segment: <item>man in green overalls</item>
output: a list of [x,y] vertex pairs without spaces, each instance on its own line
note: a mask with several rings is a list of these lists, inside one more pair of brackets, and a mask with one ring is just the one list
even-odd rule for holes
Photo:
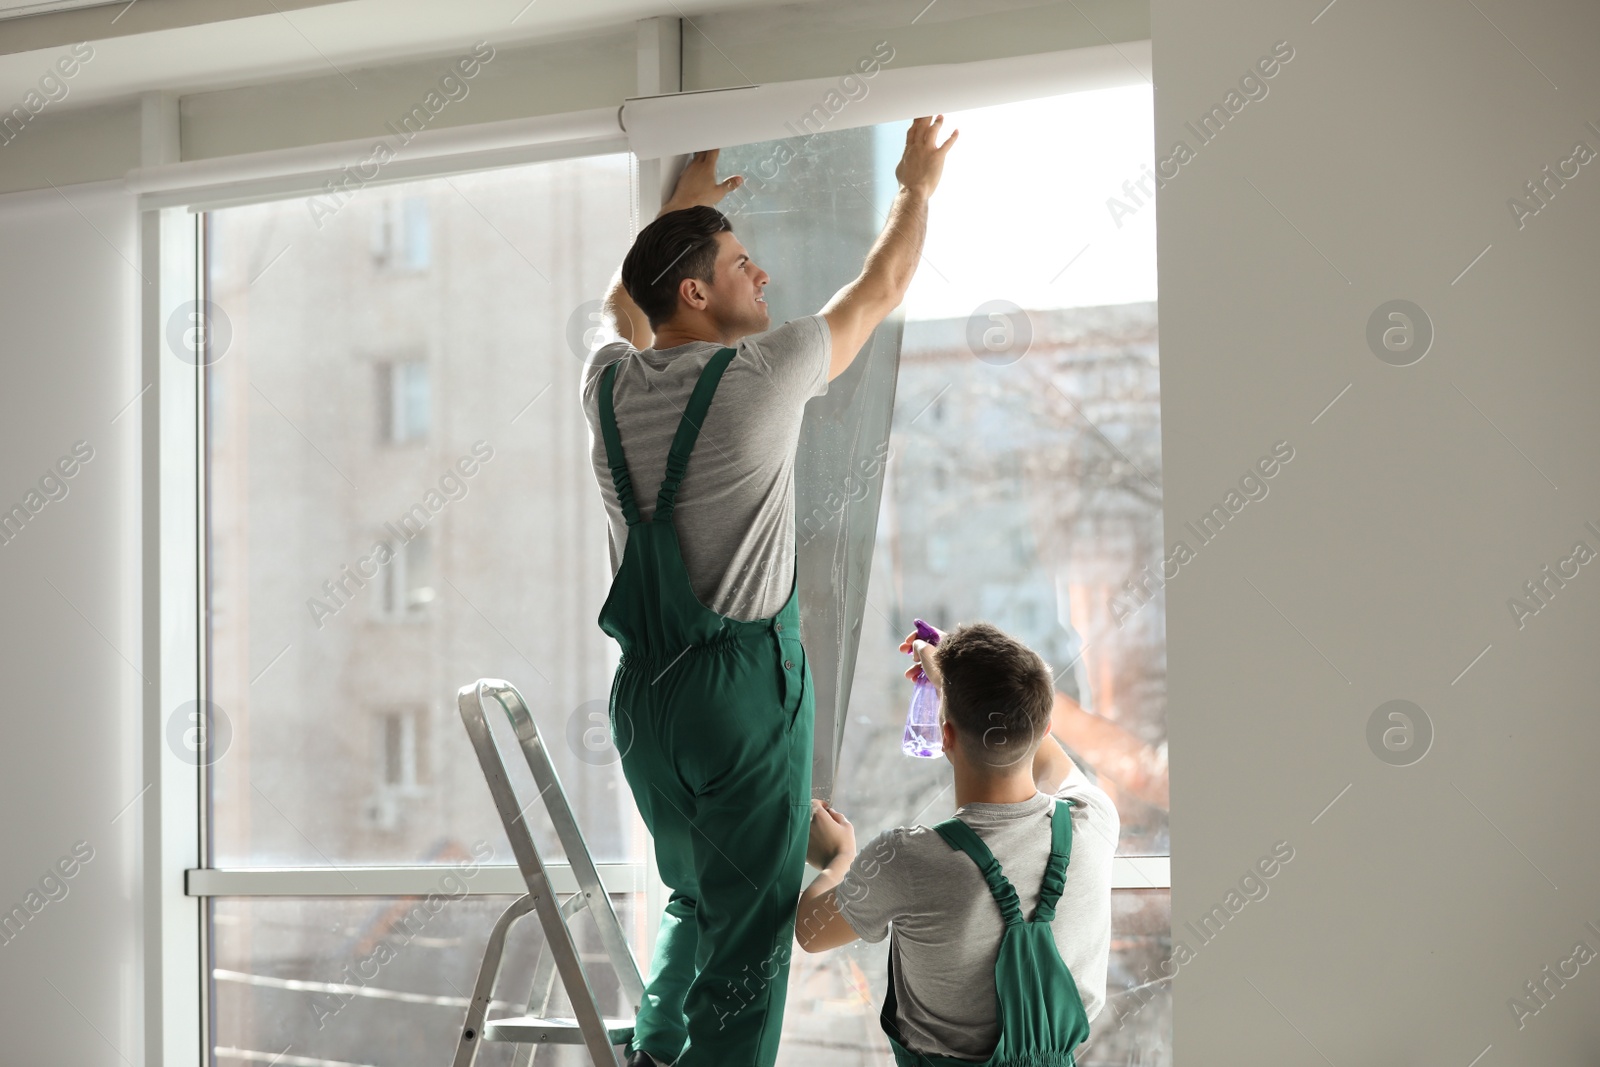
[[939,636],[934,646],[909,634],[901,649],[915,652],[928,679],[939,687],[943,754],[952,766],[956,813],[938,825],[887,829],[858,853],[849,820],[816,800],[807,859],[823,871],[801,895],[794,928],[801,947],[814,953],[862,938],[876,942],[891,934],[888,984],[880,1019],[899,1067],[1069,1067],[1104,1001],[1110,940],[1110,886],[1120,818],[1106,793],[1088,780],[1049,732],[1056,693],[1050,669],[1036,653],[991,625],[979,621]]
[[[629,1066],[678,1063],[685,1067],[770,1067],[776,1059],[810,816],[814,694],[800,627],[795,570],[793,467],[804,403],[848,367],[877,325],[902,301],[920,257],[928,202],[955,134],[936,146],[940,116],[911,123],[890,216],[859,277],[839,291],[818,314],[772,329],[763,294],[767,280],[715,206],[741,179],[715,180],[717,149],[695,154],[658,218],[639,233],[606,302],[622,341],[602,347],[584,370],[583,396],[594,466],[609,520],[613,582],[598,621],[623,649],[611,692],[611,727],[627,781],[653,841],[661,876],[670,890],[630,1047]],[[635,494],[658,485],[650,514]]]

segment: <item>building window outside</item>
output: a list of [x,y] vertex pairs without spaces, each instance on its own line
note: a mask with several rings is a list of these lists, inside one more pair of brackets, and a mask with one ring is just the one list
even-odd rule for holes
[[424,440],[429,436],[432,406],[432,395],[428,362],[421,360],[378,363],[378,389],[382,440],[390,444],[402,444]]
[[432,240],[429,205],[426,196],[413,195],[400,197],[389,196],[381,200],[373,221],[373,258],[379,267],[390,270],[414,272],[426,270],[431,264]]
[[392,554],[390,562],[384,567],[382,593],[379,603],[380,617],[393,621],[413,620],[426,616],[436,595],[433,583],[433,554],[431,532],[425,529],[415,534],[411,540],[397,543],[389,542]]
[[372,772],[374,785],[363,811],[364,821],[372,830],[395,832],[402,829],[408,813],[408,803],[426,796],[422,759],[426,749],[421,740],[423,710],[417,707],[385,708],[372,715]]
[[411,711],[391,711],[380,714],[379,720],[381,731],[381,786],[403,790],[414,788],[417,784],[416,750],[416,717]]

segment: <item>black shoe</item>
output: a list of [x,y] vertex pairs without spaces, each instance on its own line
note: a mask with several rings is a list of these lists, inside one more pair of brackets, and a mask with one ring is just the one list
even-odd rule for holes
[[656,1060],[643,1050],[641,1049],[632,1051],[628,1056],[626,1062],[626,1067],[659,1067]]

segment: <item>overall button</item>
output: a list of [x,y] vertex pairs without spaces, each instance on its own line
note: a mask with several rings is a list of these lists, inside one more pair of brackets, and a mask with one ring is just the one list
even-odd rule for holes
[[793,669],[793,661],[787,659],[783,662],[786,669]]
[[783,630],[783,625],[780,623],[775,623],[775,631],[780,632]]

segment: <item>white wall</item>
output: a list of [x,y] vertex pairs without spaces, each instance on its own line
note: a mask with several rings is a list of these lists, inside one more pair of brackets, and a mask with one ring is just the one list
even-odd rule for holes
[[[1597,628],[1600,624],[1600,564],[1585,567],[1520,629],[1506,601],[1581,541],[1600,552],[1600,499],[1596,284],[1600,255],[1600,161],[1590,163],[1520,230],[1506,201],[1581,141],[1600,152],[1599,8],[1579,0],[1371,3],[1152,0],[1158,159],[1215,103],[1279,40],[1295,55],[1164,188],[1158,211],[1167,543],[1199,541],[1186,529],[1281,440],[1294,456],[1167,584],[1175,936],[1194,953],[1175,978],[1175,1051],[1178,1064],[1435,1064],[1530,1067],[1600,1063],[1600,960],[1583,967],[1520,1027],[1507,1001],[1584,944],[1600,953],[1600,873],[1592,821],[1600,804]],[[1434,323],[1432,350],[1410,367],[1380,362],[1365,340],[1368,315],[1391,298],[1415,301]],[[1432,750],[1408,767],[1385,764],[1367,743],[1368,717],[1393,698],[1414,701],[1433,724]],[[1187,931],[1281,840],[1295,853],[1207,942]]]
[[[140,282],[133,205],[113,184],[0,197],[0,321],[3,325],[3,386],[0,390],[0,510],[48,499],[39,482],[81,441],[91,458],[63,480],[66,496],[46,502],[0,550],[0,676],[4,681],[4,744],[0,744],[0,910],[39,908],[0,947],[0,1059],[7,1063],[112,1063],[141,1061],[143,986],[138,953],[142,802],[140,719],[143,663],[139,622],[139,405],[123,408],[139,393],[136,306]],[[72,876],[39,888],[63,858]]]

